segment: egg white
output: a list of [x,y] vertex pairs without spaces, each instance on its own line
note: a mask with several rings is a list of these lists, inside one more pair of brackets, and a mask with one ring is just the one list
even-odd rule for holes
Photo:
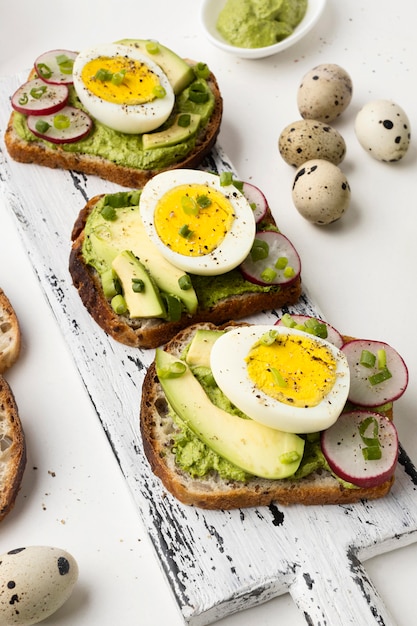
[[[103,44],[91,48],[79,53],[74,61],[73,72],[73,81],[75,90],[82,104],[95,119],[116,131],[131,134],[142,134],[156,129],[166,121],[171,113],[175,102],[175,96],[171,84],[162,69],[148,57],[133,47],[120,44]],[[118,104],[107,101],[92,93],[82,79],[82,70],[87,63],[99,57],[115,57],[118,56],[128,57],[144,64],[158,76],[161,85],[165,90],[165,96],[142,104],[128,105]]]
[[[256,225],[253,211],[249,203],[242,193],[233,185],[221,185],[219,176],[204,171],[183,169],[159,173],[151,179],[144,187],[141,194],[139,206],[141,217],[149,237],[159,249],[163,256],[175,266],[187,272],[199,275],[220,275],[237,267],[248,255],[253,244],[256,231]],[[217,248],[205,255],[193,257],[180,254],[167,247],[160,238],[155,227],[154,220],[155,210],[159,199],[167,192],[174,187],[190,183],[194,184],[203,185],[216,190],[226,196],[234,208],[235,218],[231,228]]]
[[[301,434],[313,433],[326,429],[336,422],[346,402],[349,390],[350,374],[347,360],[340,350],[325,340],[312,336],[302,331],[279,326],[253,325],[233,329],[218,338],[211,349],[211,367],[214,378],[218,386],[233,403],[250,418],[270,427],[286,432]],[[328,394],[314,407],[302,408],[289,405],[276,400],[257,388],[248,375],[245,359],[256,341],[270,329],[279,333],[305,336],[328,348],[336,360],[336,382]]]

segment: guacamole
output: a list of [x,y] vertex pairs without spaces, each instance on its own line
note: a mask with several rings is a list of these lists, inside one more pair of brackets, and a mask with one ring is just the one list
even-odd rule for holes
[[235,46],[245,48],[256,48],[269,46],[281,41],[292,34],[293,30],[301,21],[306,13],[308,0],[228,0],[220,13],[217,23],[217,29],[227,42]]
[[[166,145],[156,148],[144,149],[142,135],[121,133],[110,128],[94,119],[94,129],[85,139],[71,143],[65,143],[58,145],[61,150],[95,156],[102,157],[122,166],[145,170],[152,169],[160,169],[180,160],[185,157],[194,148],[196,140],[196,134],[174,145]],[[164,125],[157,129],[159,131],[170,126],[178,114],[198,114],[200,118],[200,129],[206,125],[214,109],[215,99],[213,94],[204,78],[198,77],[177,97],[173,113]],[[29,142],[34,141],[43,141],[31,133],[27,126],[25,115],[15,112],[14,119],[14,128],[19,137]],[[69,104],[82,108],[81,104],[76,95],[75,90],[71,85]],[[202,92],[206,93],[206,100],[201,102],[195,102],[189,92]],[[57,145],[44,141],[50,149],[57,149]]]

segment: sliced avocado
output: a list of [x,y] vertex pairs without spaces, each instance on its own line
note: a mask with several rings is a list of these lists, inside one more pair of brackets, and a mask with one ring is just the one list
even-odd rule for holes
[[[145,150],[174,145],[188,139],[198,131],[201,117],[197,114],[185,114],[183,113],[178,115],[171,126],[161,131],[143,134],[142,139],[143,143],[143,147]],[[184,118],[188,121],[187,125],[183,125]]]
[[152,40],[130,39],[122,39],[116,43],[127,45],[131,45],[138,49],[158,65],[159,65],[166,75],[176,95],[180,93],[194,80],[195,76],[193,69],[188,63],[174,52],[158,42]]
[[268,427],[249,419],[245,419],[230,414],[211,403],[201,386],[186,365],[184,372],[175,366],[179,361],[174,356],[158,348],[155,356],[156,370],[162,387],[168,402],[174,411],[202,441],[218,454],[249,473],[261,477],[271,479],[280,479],[292,476],[299,466],[302,458],[304,447],[304,440],[295,434],[285,433]]
[[186,355],[186,362],[191,366],[199,366],[210,367],[210,357],[211,349],[214,343],[225,331],[204,329],[198,329],[195,333],[192,339]]
[[188,289],[181,288],[184,272],[167,261],[148,237],[139,213],[139,207],[135,206],[121,207],[117,209],[117,218],[113,220],[107,220],[103,218],[99,206],[90,216],[86,225],[86,242],[89,241],[88,250],[83,251],[87,263],[94,266],[100,273],[110,267],[115,257],[124,250],[130,250],[138,257],[149,272],[160,290],[179,298],[188,312],[192,315],[197,310],[198,304],[196,293],[191,284]]
[[131,251],[125,250],[116,256],[112,263],[112,268],[116,273],[122,286],[123,293],[131,318],[150,318],[154,317],[158,318],[165,317],[166,312],[158,290],[155,286],[150,276],[143,265]]

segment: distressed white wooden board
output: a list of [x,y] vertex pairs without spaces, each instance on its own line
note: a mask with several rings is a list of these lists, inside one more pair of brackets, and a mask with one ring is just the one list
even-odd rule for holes
[[[71,282],[68,267],[71,228],[80,209],[90,197],[98,193],[115,191],[119,187],[92,177],[16,163],[10,160],[4,147],[3,136],[9,115],[9,96],[25,78],[26,74],[0,82],[0,188],[15,218],[18,229],[46,297],[52,309],[124,475],[172,589],[185,622],[193,626],[209,624],[232,613],[261,603],[289,591],[309,625],[323,626],[370,625],[393,625],[392,620],[366,574],[363,563],[366,559],[417,540],[417,471],[402,449],[394,487],[388,497],[376,502],[342,506],[281,508],[276,506],[230,511],[204,511],[182,505],[166,493],[150,471],[142,449],[138,418],[142,379],[155,353],[123,347],[107,337],[85,311]],[[210,169],[232,169],[227,158],[218,147],[206,165]],[[300,303],[290,311],[320,315],[305,292]],[[276,320],[276,312],[257,316],[258,321]],[[342,331],[349,332],[348,321]]]

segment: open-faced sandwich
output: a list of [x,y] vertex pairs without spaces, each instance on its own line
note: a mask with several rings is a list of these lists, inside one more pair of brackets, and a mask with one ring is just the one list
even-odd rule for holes
[[3,375],[17,360],[20,354],[21,334],[19,323],[15,312],[5,293],[0,288],[0,521],[10,512],[14,505],[21,483],[26,463],[26,447],[24,434],[13,392]]
[[346,337],[319,319],[285,314],[275,325],[228,324],[220,327],[210,324],[197,324],[182,331],[163,348],[157,348],[154,361],[148,370],[143,384],[140,423],[145,453],[153,471],[162,481],[167,490],[184,503],[210,509],[227,509],[280,503],[285,505],[353,503],[363,499],[375,499],[386,495],[392,486],[398,454],[398,437],[393,421],[392,403],[405,391],[408,381],[407,369],[401,357],[391,346],[379,341],[358,340]]
[[12,95],[11,102],[13,109],[5,135],[5,143],[10,156],[17,161],[92,174],[128,187],[140,187],[156,173],[178,167],[197,167],[212,148],[219,132],[222,115],[222,99],[217,81],[205,63],[184,60],[174,52],[156,41],[126,39],[115,43],[98,45],[84,51],[53,50],[42,54],[36,60],[27,82]]
[[264,195],[253,184],[236,182],[230,173],[216,174],[198,170],[178,169],[156,175],[141,190],[102,195],[92,198],[80,213],[73,229],[69,269],[82,301],[96,322],[114,339],[131,346],[153,348],[166,342],[182,329],[193,323],[210,321],[217,324],[294,303],[299,299],[301,290],[301,263],[294,246],[278,229]]

